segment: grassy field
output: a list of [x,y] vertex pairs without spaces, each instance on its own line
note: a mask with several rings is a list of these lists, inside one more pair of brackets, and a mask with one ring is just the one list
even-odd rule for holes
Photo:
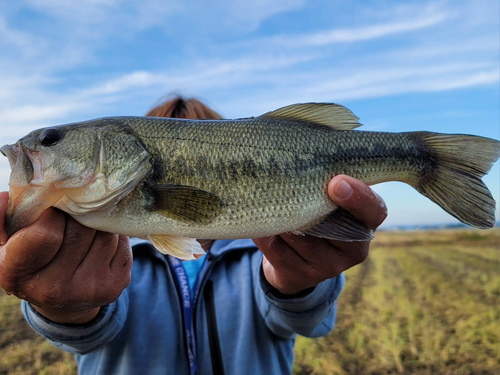
[[[300,337],[297,341],[294,375],[339,374],[472,374],[500,374],[500,228],[489,231],[461,230],[428,232],[378,233],[369,259],[360,266],[348,271],[346,288],[340,297],[337,326],[332,334],[324,338],[312,340]],[[23,320],[18,299],[0,292],[0,375],[29,374],[77,374],[72,356],[56,349],[32,332]]]
[[0,288],[0,375],[57,375],[76,374],[76,369],[73,358],[70,354],[64,352],[54,347],[47,341],[33,332],[24,320],[19,305],[19,299],[12,296],[7,296]]
[[485,232],[473,230],[393,233],[377,233],[369,259],[360,266],[348,271],[346,287],[338,302],[338,317],[336,329],[327,337],[315,340],[299,338],[296,347],[295,375],[316,374],[500,374],[500,229]]

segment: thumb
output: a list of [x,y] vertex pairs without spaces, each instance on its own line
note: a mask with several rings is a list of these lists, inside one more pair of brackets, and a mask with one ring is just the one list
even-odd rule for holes
[[9,194],[8,192],[0,192],[0,246],[2,246],[7,242],[9,237],[4,227],[5,221],[5,214],[8,206]]
[[352,215],[365,224],[370,228],[375,229],[384,221],[387,215],[387,208],[382,198],[366,185],[360,181],[351,177],[344,175],[337,175],[329,184],[328,192],[331,199],[339,206],[349,211]]

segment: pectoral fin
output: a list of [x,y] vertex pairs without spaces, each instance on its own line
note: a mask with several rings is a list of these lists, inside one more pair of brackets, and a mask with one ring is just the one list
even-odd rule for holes
[[149,184],[153,198],[153,202],[150,208],[163,213],[167,216],[180,221],[204,224],[207,224],[213,221],[221,211],[224,205],[223,201],[216,195],[210,192],[202,190],[196,187],[180,185],[169,185]]
[[302,233],[313,236],[328,239],[348,242],[361,241],[371,241],[374,237],[374,233],[372,229],[368,228],[353,216],[346,210],[338,208],[327,216],[322,222],[306,230],[301,231]]
[[196,259],[193,254],[205,254],[205,252],[199,243],[196,239],[179,237],[175,237],[164,235],[152,235],[147,237],[147,239],[150,240],[154,247],[159,251],[164,254],[168,254],[183,260],[192,260]]

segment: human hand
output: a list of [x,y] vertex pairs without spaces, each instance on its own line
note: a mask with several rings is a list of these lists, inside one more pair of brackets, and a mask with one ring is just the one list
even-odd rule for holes
[[[301,236],[288,233],[280,235],[253,240],[264,254],[263,267],[264,275],[269,283],[282,294],[289,295],[294,295],[314,286],[325,280],[338,276],[344,271],[362,262],[368,257],[370,242],[347,242],[335,241],[309,236]],[[381,197],[360,181],[346,175],[339,175],[332,179],[328,188],[328,193],[331,199],[339,206],[347,210],[356,218],[374,231],[387,217],[387,209]]]
[[2,192],[0,196],[0,285],[5,291],[29,302],[40,314],[57,323],[68,324],[82,324],[90,321],[98,314],[100,307],[115,301],[130,282],[132,261],[132,255],[128,237],[97,231],[81,225],[72,218],[53,208],[47,209],[35,223],[15,233],[9,238],[4,228],[5,213],[8,202],[8,193]]

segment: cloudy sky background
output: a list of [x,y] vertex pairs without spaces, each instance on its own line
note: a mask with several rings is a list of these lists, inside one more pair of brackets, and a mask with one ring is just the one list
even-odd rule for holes
[[[365,130],[393,132],[419,130],[466,133],[500,139],[500,58],[500,10],[498,0],[450,1],[381,1],[363,2],[315,0],[177,1],[145,0],[83,0],[76,2],[61,0],[0,0],[0,144],[12,143],[29,131],[40,127],[112,115],[142,115],[167,94],[174,92],[200,97],[227,118],[254,116],[287,104],[313,101],[343,103],[360,117]],[[408,186],[400,183],[385,183],[374,188],[386,199],[390,215],[384,225],[452,223],[457,221]],[[500,197],[500,165],[496,163],[490,175],[484,179],[498,201]],[[0,159],[0,190],[6,190],[10,171],[6,159]]]

